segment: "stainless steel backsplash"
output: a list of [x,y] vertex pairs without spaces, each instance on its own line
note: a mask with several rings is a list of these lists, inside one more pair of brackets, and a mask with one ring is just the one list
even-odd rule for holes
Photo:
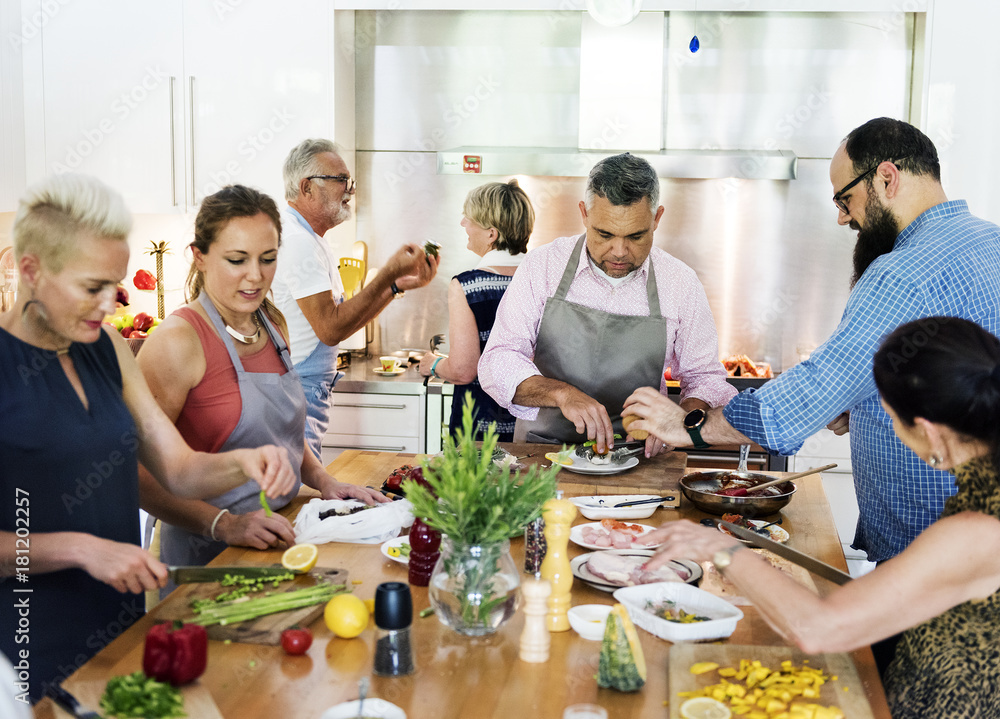
[[[728,179],[661,181],[661,201],[667,210],[655,234],[655,244],[690,265],[702,279],[718,326],[721,354],[744,353],[782,370],[797,362],[827,337],[839,320],[848,292],[854,233],[837,225],[828,175],[829,158],[849,129],[882,114],[907,119],[913,56],[913,18],[906,15],[798,13],[669,13],[664,48],[664,87],[649,89],[664,96],[664,149],[789,149],[799,156],[797,179],[788,181]],[[423,12],[379,11],[356,14],[357,237],[370,243],[369,265],[378,266],[403,242],[433,239],[443,244],[441,271],[432,285],[390,305],[381,315],[374,352],[427,345],[431,335],[447,331],[447,285],[452,276],[476,264],[459,223],[466,192],[484,182],[507,179],[496,175],[437,175],[436,151],[462,146],[574,147],[577,143],[581,13],[574,12]],[[583,177],[517,176],[534,203],[537,217],[530,247],[583,231],[578,206],[586,183]],[[687,48],[691,35],[698,34],[702,48],[693,55]],[[607,151],[615,151],[611,127]]]

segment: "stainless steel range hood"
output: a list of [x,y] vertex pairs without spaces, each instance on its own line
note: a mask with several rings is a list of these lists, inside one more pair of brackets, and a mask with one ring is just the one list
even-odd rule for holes
[[581,17],[577,148],[527,147],[460,147],[436,152],[438,174],[522,175],[575,177],[587,176],[591,167],[601,158],[627,150],[648,160],[662,178],[702,179],[795,180],[798,160],[793,151],[776,149],[762,150],[719,149],[664,149],[664,68],[667,63],[668,29],[664,12],[643,12],[626,27],[606,27],[586,15]]
[[[525,175],[539,176],[585,177],[596,162],[619,151],[590,151],[571,148],[505,148],[461,147],[437,152],[437,170],[439,174]],[[662,178],[712,179],[729,178],[760,180],[794,180],[797,175],[797,157],[793,152],[781,150],[765,151],[711,150],[662,150],[658,152],[632,152],[648,161]]]

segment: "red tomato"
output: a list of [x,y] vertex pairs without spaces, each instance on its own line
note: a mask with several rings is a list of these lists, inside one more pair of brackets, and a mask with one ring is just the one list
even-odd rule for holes
[[308,650],[312,643],[313,639],[312,632],[308,629],[293,627],[282,632],[281,639],[281,645],[285,652],[290,655],[302,655]]

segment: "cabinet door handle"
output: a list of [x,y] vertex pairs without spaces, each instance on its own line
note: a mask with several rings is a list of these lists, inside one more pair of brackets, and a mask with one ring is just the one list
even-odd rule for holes
[[335,449],[349,449],[368,450],[383,451],[402,452],[407,449],[403,446],[387,446],[365,445],[352,445],[330,444],[325,443],[321,445],[326,448]]
[[347,403],[343,404],[335,403],[334,408],[351,408],[374,409],[405,410],[407,405],[374,404],[355,404]]
[[175,108],[174,104],[176,76],[169,76],[169,107],[170,159],[171,199],[172,206],[177,206],[176,181],[175,137],[175,123],[174,116]]
[[190,148],[191,188],[190,200],[192,208],[196,204],[195,191],[196,176],[195,171],[195,123],[194,100],[194,92],[195,78],[193,75],[189,77],[189,116],[190,130],[189,134]]

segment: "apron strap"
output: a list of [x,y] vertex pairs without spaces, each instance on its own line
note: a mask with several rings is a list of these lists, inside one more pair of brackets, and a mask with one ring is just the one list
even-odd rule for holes
[[647,292],[649,311],[650,317],[662,317],[659,301],[653,261],[651,255],[647,257],[648,266],[647,287]]
[[292,372],[294,368],[290,359],[290,351],[288,346],[280,332],[264,311],[259,309],[256,313],[265,328],[281,359],[287,371]]
[[552,299],[565,299],[579,266],[580,257],[586,237],[586,232],[580,236],[568,261],[558,287]]

